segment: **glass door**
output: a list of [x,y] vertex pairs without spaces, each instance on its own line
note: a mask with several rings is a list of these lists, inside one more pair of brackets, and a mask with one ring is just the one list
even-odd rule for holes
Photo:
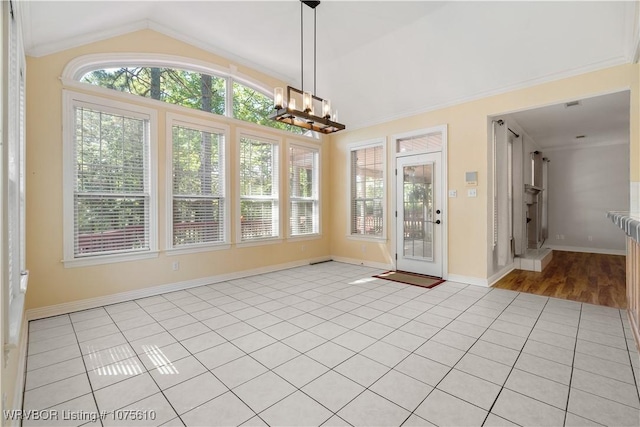
[[443,216],[439,205],[441,198],[441,180],[439,176],[441,152],[403,157],[397,158],[397,177],[396,206],[397,266],[398,270],[430,275],[438,277],[442,277],[441,234]]

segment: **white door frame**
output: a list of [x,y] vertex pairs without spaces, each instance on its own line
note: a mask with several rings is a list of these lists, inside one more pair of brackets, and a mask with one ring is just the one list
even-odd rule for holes
[[[409,155],[424,154],[432,152],[441,151],[442,171],[442,203],[441,207],[442,229],[442,278],[446,280],[448,277],[448,227],[449,222],[448,209],[448,139],[447,124],[428,128],[392,135],[389,153],[389,163],[392,169],[388,175],[387,184],[387,188],[391,188],[391,196],[388,201],[388,209],[393,226],[388,227],[390,231],[391,255],[394,270],[398,268],[395,256],[398,250],[397,245],[396,208],[397,199],[396,180],[396,175],[395,171],[397,158]],[[406,153],[397,153],[397,141],[400,139],[438,132],[442,133],[442,146],[440,150],[435,150],[413,151]]]

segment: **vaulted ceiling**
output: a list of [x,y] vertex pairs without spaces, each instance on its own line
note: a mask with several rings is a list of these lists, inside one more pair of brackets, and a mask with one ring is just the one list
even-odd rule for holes
[[[353,128],[380,122],[542,82],[632,61],[637,39],[637,2],[525,2],[323,1],[317,10],[317,95],[331,99],[340,114],[340,121]],[[152,28],[282,79],[295,86],[300,87],[300,5],[298,1],[52,1],[22,1],[25,45],[28,55],[38,56],[143,28]],[[312,12],[305,6],[305,89],[311,89],[312,49]]]

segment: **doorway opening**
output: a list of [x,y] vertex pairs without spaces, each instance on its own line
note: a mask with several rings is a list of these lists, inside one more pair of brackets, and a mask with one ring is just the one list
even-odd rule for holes
[[[617,307],[621,305],[619,295],[624,295],[624,269],[625,237],[606,217],[606,212],[614,210],[628,211],[630,205],[629,144],[630,134],[630,92],[627,90],[539,108],[503,114],[489,118],[491,156],[489,160],[493,177],[494,198],[489,211],[493,242],[489,242],[488,270],[491,284],[520,291]],[[585,267],[581,273],[577,267]]]
[[441,126],[394,137],[395,161],[395,184],[394,188],[395,220],[395,263],[396,270],[442,278],[446,276],[446,237],[447,233],[446,200],[443,196],[446,189],[446,126]]

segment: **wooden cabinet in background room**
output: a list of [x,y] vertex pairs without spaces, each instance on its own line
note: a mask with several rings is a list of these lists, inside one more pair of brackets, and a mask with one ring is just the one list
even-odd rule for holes
[[626,275],[627,285],[627,302],[629,318],[637,347],[640,351],[640,244],[631,237],[627,237],[627,271]]

